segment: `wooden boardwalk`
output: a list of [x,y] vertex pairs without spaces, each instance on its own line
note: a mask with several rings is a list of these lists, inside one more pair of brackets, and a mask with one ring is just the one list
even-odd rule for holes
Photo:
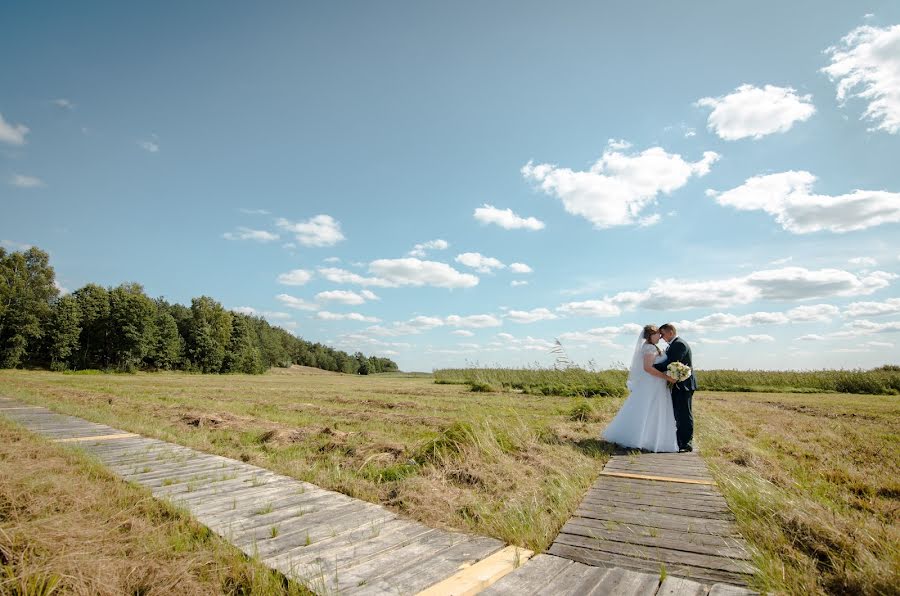
[[[125,479],[150,489],[153,495],[182,507],[201,522],[248,554],[321,594],[422,594],[430,596],[457,594],[593,594],[691,596],[752,594],[742,587],[753,569],[730,512],[697,454],[639,454],[613,457],[546,553],[537,556],[490,538],[434,529],[400,517],[390,510],[235,460],[144,437],[0,396],[0,414],[55,442],[83,449]],[[667,577],[661,582],[663,565]]]
[[[668,454],[635,454],[613,456],[572,517],[563,527],[546,554],[536,556],[521,568],[501,579],[483,594],[622,594],[699,595],[752,594],[745,588],[749,574],[754,572],[746,545],[735,527],[734,519],[703,462],[696,453]],[[664,568],[666,578],[660,584]]]

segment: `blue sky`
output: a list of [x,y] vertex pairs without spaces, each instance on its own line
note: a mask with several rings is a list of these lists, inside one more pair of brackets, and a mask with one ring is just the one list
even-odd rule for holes
[[4,4],[0,42],[0,243],[9,250],[33,244],[49,251],[63,289],[137,281],[151,294],[181,303],[209,294],[229,308],[257,313],[309,340],[391,357],[406,371],[465,365],[549,365],[556,337],[575,361],[603,366],[628,359],[640,324],[675,321],[701,368],[786,368],[867,367],[896,362],[900,328],[900,167],[900,5],[894,2],[763,2],[723,8],[721,3],[475,2],[237,3],[233,2]]

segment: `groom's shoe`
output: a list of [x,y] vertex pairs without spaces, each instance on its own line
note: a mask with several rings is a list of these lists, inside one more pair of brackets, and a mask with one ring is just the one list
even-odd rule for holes
[[693,447],[689,444],[687,445],[681,446],[679,449],[679,453],[687,452],[691,452],[693,451]]

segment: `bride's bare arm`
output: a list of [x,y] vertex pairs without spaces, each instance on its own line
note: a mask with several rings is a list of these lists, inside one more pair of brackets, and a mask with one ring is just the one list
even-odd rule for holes
[[675,382],[675,379],[657,370],[653,366],[653,361],[655,360],[655,356],[652,352],[644,355],[643,366],[644,369],[649,375],[665,379],[670,382]]

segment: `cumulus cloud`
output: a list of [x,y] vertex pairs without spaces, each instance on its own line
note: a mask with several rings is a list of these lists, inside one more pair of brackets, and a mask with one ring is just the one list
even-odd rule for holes
[[291,314],[278,311],[261,311],[249,306],[243,306],[231,309],[232,311],[249,316],[260,316],[270,320],[282,321],[289,320],[293,317]]
[[734,336],[724,339],[698,338],[695,343],[702,344],[745,344],[759,342],[772,342],[776,339],[770,335],[762,334],[754,334],[756,335]]
[[264,243],[274,241],[279,239],[279,235],[263,230],[255,230],[244,227],[238,227],[237,232],[227,232],[223,234],[223,238],[230,240],[251,240]]
[[548,352],[552,350],[556,347],[555,343],[542,338],[536,338],[529,336],[523,338],[519,338],[507,333],[500,333],[496,335],[497,341],[490,342],[488,346],[494,350],[513,351],[533,351]]
[[880,130],[893,134],[900,132],[900,24],[885,28],[867,26],[858,27],[845,36],[837,46],[830,47],[825,51],[830,56],[831,64],[821,69],[837,86],[837,100],[843,105],[848,97],[856,97],[868,102],[862,118],[874,123],[872,130]]
[[15,174],[10,180],[11,185],[21,188],[37,188],[45,186],[44,182],[37,177]]
[[[431,316],[417,316],[406,321],[394,322],[387,326],[373,326],[366,329],[368,333],[381,336],[391,336],[414,335],[439,327],[447,326],[460,328],[460,330],[501,326],[503,322],[492,315],[481,314],[468,316],[450,315],[444,318]],[[471,336],[471,332],[464,332],[457,335]]]
[[641,215],[645,209],[654,205],[659,194],[668,194],[686,185],[692,176],[704,176],[719,158],[717,153],[709,151],[698,162],[686,162],[679,154],[669,154],[660,147],[654,147],[637,154],[627,154],[612,146],[606,149],[602,157],[587,171],[577,171],[548,164],[528,163],[520,170],[524,177],[536,183],[542,191],[561,200],[566,211],[571,214],[583,217],[599,229],[622,225],[655,223],[656,218]]
[[472,315],[466,316],[450,315],[445,318],[445,323],[450,326],[465,328],[476,328],[497,327],[502,325],[502,321],[492,315],[484,314]]
[[296,269],[286,273],[280,274],[277,279],[277,282],[284,285],[292,285],[296,286],[305,285],[313,276],[311,271],[300,269]]
[[25,135],[29,132],[29,128],[21,124],[13,124],[5,121],[2,114],[0,114],[0,142],[4,142],[13,145],[20,146],[26,144]]
[[524,274],[528,274],[533,272],[533,269],[527,264],[515,262],[510,265],[510,270],[515,273]]
[[318,319],[330,321],[341,321],[346,320],[364,322],[375,323],[381,321],[377,317],[367,316],[357,312],[343,313],[335,313],[327,311],[320,311],[315,314]]
[[900,222],[900,194],[886,191],[854,190],[850,193],[836,196],[814,194],[811,189],[817,178],[807,171],[790,171],[776,174],[757,176],[747,179],[743,185],[721,193],[709,189],[706,195],[714,197],[718,204],[744,211],[760,210],[772,215],[785,230],[798,234],[825,231],[841,233],[865,229],[883,224]]
[[441,239],[436,239],[424,243],[416,244],[413,249],[409,251],[408,256],[420,258],[424,258],[427,254],[427,250],[444,250],[448,248],[450,244],[446,241]]
[[536,308],[529,311],[511,310],[506,313],[505,317],[517,323],[531,323],[546,320],[553,320],[559,317],[546,308]]
[[502,269],[506,267],[502,262],[495,258],[482,255],[478,252],[473,253],[468,252],[457,255],[454,261],[475,269],[479,272],[484,273],[489,273],[496,269]]
[[877,266],[877,262],[874,258],[868,257],[857,257],[849,259],[848,263],[862,267],[873,267]]
[[368,300],[377,300],[378,298],[375,294],[368,290],[364,290],[358,293],[352,291],[338,290],[320,292],[315,296],[316,300],[323,302],[333,302],[350,305],[359,305],[364,303]]
[[431,261],[426,261],[410,257],[398,259],[382,259],[374,261],[369,265],[369,271],[377,277],[397,286],[429,286],[449,288],[461,288],[472,287],[478,284],[479,278],[473,275],[462,273],[447,264]]
[[867,316],[874,316],[894,314],[900,314],[900,298],[890,298],[882,302],[855,302],[848,305],[844,311],[844,315],[853,318]]
[[368,277],[362,276],[353,272],[338,268],[319,268],[318,271],[323,278],[334,283],[347,283],[365,286],[386,287],[395,287],[395,285],[387,280],[373,277]]
[[770,134],[787,132],[795,123],[809,119],[815,112],[815,108],[811,101],[811,95],[798,96],[793,88],[768,85],[762,88],[744,83],[728,95],[717,97],[705,97],[696,102],[696,106],[712,108],[708,121],[708,128],[721,138],[727,140],[736,140],[750,137],[756,139]]
[[277,226],[295,235],[297,242],[304,246],[313,247],[321,247],[332,246],[345,239],[341,231],[340,223],[329,215],[321,214],[313,217],[306,221],[292,222],[284,218],[278,218],[276,222]]
[[482,207],[474,209],[474,218],[483,224],[495,224],[505,229],[520,229],[539,230],[544,228],[545,224],[541,221],[533,217],[523,218],[516,214],[509,208],[502,210],[486,203]]
[[609,326],[593,328],[585,331],[580,331],[568,332],[560,334],[558,338],[562,341],[572,341],[594,343],[612,344],[615,337],[622,335],[637,337],[637,334],[642,331],[643,326],[632,323],[628,323],[617,326]]
[[316,310],[319,308],[317,304],[308,302],[302,299],[286,294],[278,294],[275,298],[285,306],[297,310],[304,310],[309,311]]
[[451,334],[452,334],[465,337],[471,337],[475,335],[474,332],[468,330],[462,329],[458,329],[451,332]]

